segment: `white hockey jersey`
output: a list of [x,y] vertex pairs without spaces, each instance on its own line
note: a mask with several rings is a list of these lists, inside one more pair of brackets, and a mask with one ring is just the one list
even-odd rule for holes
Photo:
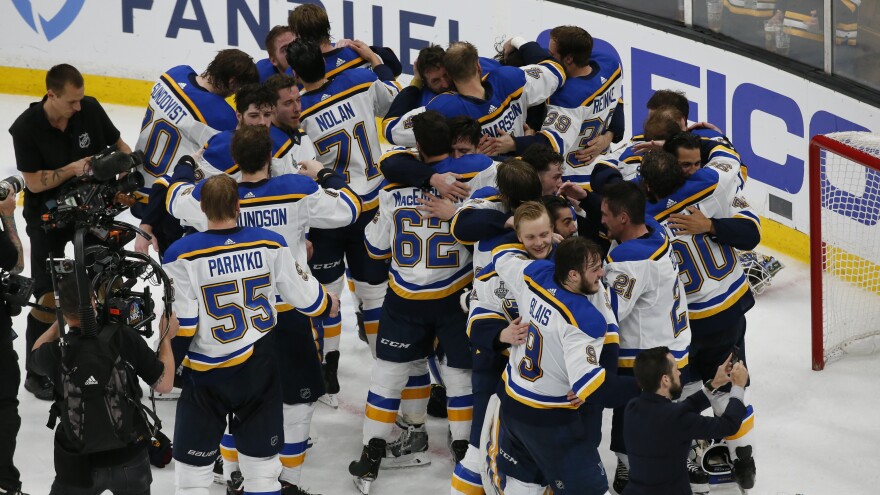
[[569,77],[563,86],[550,97],[547,107],[547,114],[540,133],[547,137],[556,152],[560,153],[565,159],[564,180],[580,184],[588,182],[593,166],[579,161],[574,155],[577,150],[586,147],[589,141],[606,132],[616,108],[623,100],[623,75],[620,61],[614,53],[594,50],[591,56],[591,64],[599,69],[586,77]]
[[651,219],[645,221],[650,233],[644,236],[620,244],[613,242],[605,263],[606,283],[611,289],[612,306],[619,322],[620,351],[618,365],[622,368],[633,368],[635,357],[640,351],[659,346],[667,346],[681,369],[687,365],[691,334],[689,327],[685,291],[679,276],[675,255],[664,228]]
[[221,131],[236,129],[238,122],[234,110],[222,97],[202,89],[195,82],[196,72],[188,66],[177,66],[164,73],[152,89],[149,103],[135,148],[145,153],[145,163],[137,168],[144,175],[144,185],[140,190],[141,195],[148,195],[154,182],[160,177],[173,175],[174,168],[181,157],[195,153],[215,134]]
[[344,71],[320,88],[302,93],[302,112],[300,116],[301,127],[313,141],[317,154],[317,159],[327,167],[334,169],[344,177],[351,187],[363,199],[365,211],[374,208],[378,205],[377,195],[382,183],[382,178],[376,164],[382,152],[376,126],[376,117],[384,116],[400,89],[392,82],[380,81],[371,70],[356,68]]
[[[749,286],[736,252],[732,246],[716,242],[710,234],[692,235],[680,235],[667,228],[686,293],[690,320],[704,319],[717,314],[732,306],[749,292]],[[737,161],[725,158],[717,158],[692,175],[680,189],[670,196],[655,203],[649,201],[646,206],[646,212],[667,227],[669,216],[674,213],[686,213],[686,207],[695,206],[708,218],[742,218],[753,221],[760,230],[760,219],[749,207],[747,202],[737,195],[744,181]]]
[[283,237],[276,233],[260,228],[239,228],[198,233],[184,237],[173,243],[165,253],[163,267],[175,284],[174,309],[180,323],[179,337],[193,337],[183,362],[184,366],[199,372],[235,366],[244,362],[252,355],[254,344],[275,326],[277,313],[273,303],[278,295],[309,317],[324,313],[330,300],[322,285],[295,261]]
[[[273,125],[270,129],[270,134],[273,143],[270,169],[272,176],[297,173],[299,162],[306,160],[314,160],[316,156],[314,146],[311,140],[305,132],[299,129],[290,134]],[[223,173],[229,175],[238,181],[241,176],[238,166],[234,161],[231,154],[231,142],[235,131],[223,131],[211,137],[203,147],[203,151],[196,161],[197,168],[195,172],[198,180]]]
[[[496,271],[515,296],[523,321],[530,324],[526,344],[511,347],[509,363],[502,377],[507,395],[518,402],[535,409],[576,409],[567,398],[567,393],[572,390],[581,400],[585,400],[605,382],[606,372],[599,361],[609,328],[617,332],[609,304],[606,303],[606,315],[601,312],[586,295],[575,294],[560,287],[554,280],[554,263],[546,260],[532,261],[511,252],[506,252],[494,259]],[[601,298],[608,295],[600,291]]]
[[[295,259],[305,264],[307,258],[306,254],[305,235],[310,227],[331,229],[343,227],[356,222],[361,210],[361,200],[348,189],[323,189],[311,178],[297,174],[288,174],[253,183],[240,183],[238,187],[240,202],[239,225],[246,227],[262,227],[278,233],[284,237]],[[167,198],[167,209],[170,214],[200,231],[207,231],[207,219],[201,208],[201,190],[204,180],[196,184],[180,182],[171,185]]]
[[427,110],[435,110],[447,117],[468,116],[478,121],[482,127],[483,134],[497,137],[502,131],[515,137],[523,135],[527,109],[543,102],[565,83],[566,77],[563,68],[554,61],[549,60],[536,65],[528,65],[521,68],[513,67],[500,67],[483,76],[483,85],[486,91],[485,99],[481,100],[453,93],[440,94],[425,106],[417,108],[398,118],[391,118],[383,120],[383,131],[387,140],[395,145],[413,147],[416,143],[412,128],[412,117]]
[[[379,192],[379,210],[365,230],[367,254],[376,259],[392,258],[389,273],[389,288],[405,299],[440,299],[457,293],[469,284],[473,277],[470,252],[450,235],[450,222],[434,218],[424,218],[417,208],[420,204],[417,199],[426,197],[420,188],[391,183]],[[478,155],[447,159],[432,165],[437,174],[451,172],[463,175],[472,188],[495,182],[495,163],[485,157]],[[388,154],[405,153],[407,151],[393,151]]]

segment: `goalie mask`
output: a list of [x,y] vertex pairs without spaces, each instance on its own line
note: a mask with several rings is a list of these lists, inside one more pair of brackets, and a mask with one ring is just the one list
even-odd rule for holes
[[747,280],[752,290],[756,295],[760,295],[771,283],[773,276],[784,267],[781,262],[772,256],[760,254],[754,251],[742,251],[738,253],[739,261],[747,277]]

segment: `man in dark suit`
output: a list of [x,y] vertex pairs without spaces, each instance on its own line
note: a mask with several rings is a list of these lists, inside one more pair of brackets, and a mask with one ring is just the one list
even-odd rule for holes
[[[635,359],[634,374],[642,392],[641,396],[633,400],[626,406],[624,438],[630,461],[630,478],[623,495],[688,495],[692,494],[686,463],[692,440],[697,439],[723,438],[737,432],[746,413],[742,398],[749,374],[741,362],[732,365],[732,356],[718,367],[715,377],[705,383],[702,390],[677,403],[672,402],[680,397],[682,390],[679,371],[674,358],[666,347],[658,347],[641,352]],[[703,417],[700,412],[710,407],[709,398],[718,388],[732,382],[728,403],[721,417]]]

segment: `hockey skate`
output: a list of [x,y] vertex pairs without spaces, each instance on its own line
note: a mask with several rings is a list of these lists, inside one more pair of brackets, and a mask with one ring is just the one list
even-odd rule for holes
[[183,390],[177,387],[173,387],[171,392],[165,393],[158,393],[158,392],[154,394],[154,399],[157,401],[174,401],[178,400]]
[[687,466],[691,489],[694,495],[705,495],[709,493],[709,475],[703,470],[701,466],[691,459],[688,459]]
[[239,471],[234,471],[231,475],[231,480],[226,482],[227,489],[226,491],[227,495],[243,495],[244,491],[243,485],[244,481],[243,474]]
[[414,425],[408,425],[403,423],[399,418],[396,425],[402,429],[399,439],[387,444],[386,454],[385,456],[386,460],[381,467],[383,469],[394,469],[425,466],[430,465],[431,461],[426,453],[428,449],[428,436],[426,428],[424,424]]
[[360,307],[355,313],[357,323],[358,331],[358,336],[361,341],[367,344],[369,344],[366,332],[365,324],[363,314]]
[[461,462],[464,458],[467,452],[468,448],[468,441],[463,439],[461,440],[456,440],[451,442],[449,446],[453,464],[457,464]]
[[743,447],[736,447],[735,451],[738,458],[733,463],[733,472],[734,478],[741,491],[746,494],[749,489],[754,487],[755,482],[756,470],[755,462],[752,456],[752,446],[745,446]]
[[213,480],[215,484],[226,486],[226,481],[224,477],[223,471],[223,467],[224,461],[221,455],[218,455],[215,461],[213,469]]
[[331,351],[326,353],[325,357],[325,361],[322,365],[322,372],[325,385],[326,393],[317,400],[334,409],[338,409],[338,400],[337,395],[340,390],[337,373],[338,371],[338,364],[340,355],[338,351]]
[[360,459],[349,464],[349,473],[354,476],[354,484],[360,492],[365,495],[369,495],[372,482],[377,478],[383,457],[386,451],[386,444],[385,440],[377,438],[372,438],[369,442],[367,446],[364,446]]
[[628,469],[624,463],[618,458],[617,465],[615,475],[612,485],[613,488],[616,493],[621,494],[625,488],[628,482],[629,477],[628,473]]
[[282,481],[281,495],[321,495],[319,494],[314,494],[296,485],[293,485],[286,482]]

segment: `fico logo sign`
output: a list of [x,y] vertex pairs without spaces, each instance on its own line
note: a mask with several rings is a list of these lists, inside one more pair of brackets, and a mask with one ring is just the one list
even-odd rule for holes
[[[51,41],[67,30],[76,18],[84,5],[85,0],[66,0],[58,11],[54,15],[47,19],[42,12],[34,12],[34,6],[31,0],[12,0],[13,5],[24,20],[35,33],[41,30],[47,41]],[[35,2],[40,6],[45,5],[45,2]],[[37,18],[39,19],[39,23],[40,29],[38,29]]]

